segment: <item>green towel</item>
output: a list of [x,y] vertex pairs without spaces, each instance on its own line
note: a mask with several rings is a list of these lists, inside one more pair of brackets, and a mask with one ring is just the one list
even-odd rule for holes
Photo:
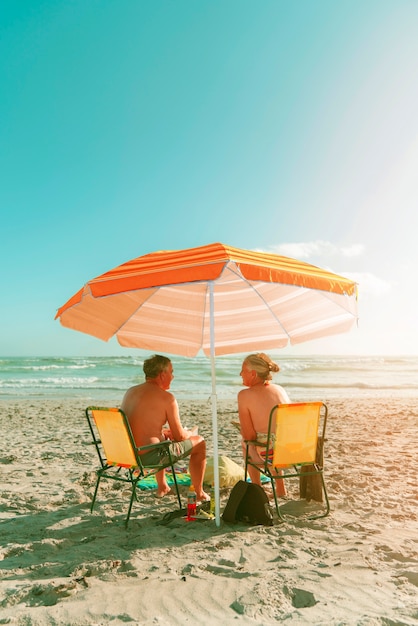
[[[157,484],[156,480],[155,475],[146,477],[140,481],[137,486],[140,489],[145,491],[157,489]],[[177,484],[187,486],[191,484],[191,478],[189,473],[185,471],[176,471]],[[167,482],[170,486],[174,486],[174,481],[171,470],[166,470],[166,476]],[[269,478],[261,474],[261,480],[262,484],[270,482]],[[250,482],[249,477],[246,481]]]
[[[139,489],[144,490],[150,490],[157,489],[157,482],[154,474],[140,481],[137,485]],[[191,484],[191,478],[189,473],[185,472],[176,472],[176,479],[178,485],[185,485],[187,486]],[[166,476],[167,482],[170,486],[174,485],[174,481],[173,476],[171,471],[166,471]]]

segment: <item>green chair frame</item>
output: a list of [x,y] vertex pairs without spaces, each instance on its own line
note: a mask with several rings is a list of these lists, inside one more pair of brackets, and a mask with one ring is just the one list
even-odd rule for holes
[[[90,431],[100,462],[100,468],[96,470],[97,480],[90,511],[93,512],[100,482],[102,478],[129,483],[131,487],[131,494],[128,512],[125,522],[126,527],[128,524],[134,500],[138,500],[136,489],[141,480],[154,475],[159,471],[169,467],[172,471],[175,489],[180,510],[182,506],[174,465],[175,461],[172,457],[169,446],[172,442],[168,440],[160,443],[137,447],[127,417],[121,409],[113,407],[100,407],[88,406],[85,411]],[[157,465],[144,464],[141,458],[141,453],[152,450],[161,451],[165,458],[164,462]]]
[[[280,520],[284,521],[276,492],[275,479],[299,478],[300,496],[309,498],[307,482],[315,481],[318,477],[320,497],[314,497],[323,501],[322,490],[325,497],[325,510],[318,515],[309,516],[309,519],[318,519],[327,516],[331,510],[324,478],[323,449],[328,413],[327,406],[322,402],[297,403],[276,405],[270,412],[267,435],[264,441],[246,441],[245,468],[245,481],[247,477],[249,465],[270,479],[277,513]],[[255,463],[250,454],[250,446],[256,446],[264,461]]]

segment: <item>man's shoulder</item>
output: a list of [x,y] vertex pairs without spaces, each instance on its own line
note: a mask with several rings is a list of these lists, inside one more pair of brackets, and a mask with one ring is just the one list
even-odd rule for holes
[[165,402],[168,404],[176,403],[177,402],[175,397],[174,394],[167,390],[160,390],[161,392],[162,397],[163,397]]
[[141,385],[137,385],[137,394],[144,394],[143,398],[151,398],[166,405],[173,404],[171,403],[176,402],[175,396],[170,392],[161,388],[162,387],[152,385],[152,386],[147,385],[146,387],[145,384],[143,389]]
[[144,386],[144,383],[140,383],[140,384],[135,385],[127,389],[126,394],[130,394],[135,393],[141,388]]
[[124,400],[125,400],[141,393],[141,389],[143,386],[143,384],[138,384],[128,388],[124,395]]

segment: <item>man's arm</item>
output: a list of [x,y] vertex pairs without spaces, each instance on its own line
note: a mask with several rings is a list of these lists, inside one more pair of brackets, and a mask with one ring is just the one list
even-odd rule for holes
[[170,428],[171,434],[171,438],[175,441],[182,441],[189,438],[191,433],[183,428],[180,420],[178,404],[175,398],[171,393],[167,404],[166,412],[167,414],[167,420]]

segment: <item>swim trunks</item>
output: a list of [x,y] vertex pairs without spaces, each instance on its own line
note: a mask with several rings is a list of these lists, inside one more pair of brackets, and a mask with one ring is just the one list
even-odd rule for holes
[[[144,465],[149,467],[159,465],[163,465],[169,463],[169,456],[166,449],[159,448],[161,449],[155,449],[140,455],[140,457]],[[183,458],[189,455],[193,446],[191,439],[187,439],[179,442],[171,442],[168,447],[170,451],[172,461],[174,462]]]

